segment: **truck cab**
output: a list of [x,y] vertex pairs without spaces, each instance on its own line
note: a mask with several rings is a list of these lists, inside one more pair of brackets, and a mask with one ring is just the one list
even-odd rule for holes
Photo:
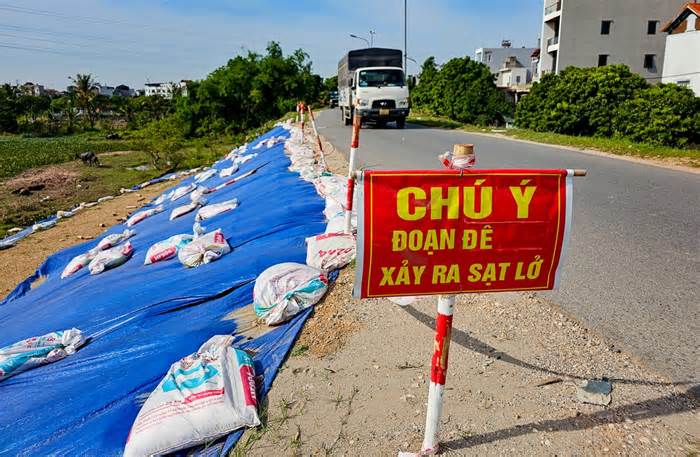
[[362,50],[351,51],[339,63],[339,105],[342,119],[345,125],[351,124],[353,115],[358,113],[365,120],[370,121],[382,126],[389,122],[396,122],[397,128],[404,128],[406,118],[409,113],[409,93],[404,71],[400,66],[402,57],[402,51],[377,48],[370,48]]
[[396,121],[398,128],[404,128],[405,120],[409,113],[408,87],[406,83],[403,70],[395,67],[367,67],[355,70],[354,85],[354,110],[365,119],[372,120],[379,124],[385,124],[390,121]]

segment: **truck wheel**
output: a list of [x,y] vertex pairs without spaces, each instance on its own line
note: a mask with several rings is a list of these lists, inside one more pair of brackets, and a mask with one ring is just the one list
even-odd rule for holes
[[396,125],[398,129],[404,129],[405,127],[406,119],[405,117],[401,117],[396,120]]

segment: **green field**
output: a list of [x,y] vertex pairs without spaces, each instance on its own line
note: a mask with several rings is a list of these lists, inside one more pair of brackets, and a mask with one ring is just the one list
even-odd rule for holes
[[30,138],[13,135],[0,136],[0,178],[11,177],[31,168],[70,161],[75,159],[76,154],[87,151],[92,151],[96,153],[134,149],[133,143],[127,140],[105,140],[104,135],[88,134],[47,138]]

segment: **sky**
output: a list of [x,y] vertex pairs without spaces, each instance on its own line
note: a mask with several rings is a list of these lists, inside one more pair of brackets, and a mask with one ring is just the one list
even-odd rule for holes
[[[108,85],[126,84],[140,89],[147,82],[178,81],[182,79],[200,80],[236,55],[250,51],[263,52],[269,40],[278,41],[286,53],[301,48],[310,55],[314,71],[325,77],[335,75],[338,61],[347,50],[365,47],[365,43],[348,35],[355,34],[368,38],[374,29],[374,46],[403,49],[403,0],[127,0],[9,0],[0,0],[0,82],[32,81],[56,89],[64,89],[70,82],[68,77],[77,73],[91,73],[98,82]],[[409,74],[418,73],[422,61],[434,55],[439,63],[457,56],[473,56],[477,47],[498,47],[503,39],[510,39],[514,46],[536,47],[541,24],[542,0],[495,1],[491,0],[408,0],[408,55],[420,64],[409,63]]]

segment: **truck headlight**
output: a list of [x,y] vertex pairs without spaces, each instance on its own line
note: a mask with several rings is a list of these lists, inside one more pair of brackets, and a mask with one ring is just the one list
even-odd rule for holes
[[368,100],[358,99],[357,102],[358,106],[368,106],[369,103]]
[[398,101],[398,107],[405,108],[409,106],[409,100],[407,99],[403,99]]

